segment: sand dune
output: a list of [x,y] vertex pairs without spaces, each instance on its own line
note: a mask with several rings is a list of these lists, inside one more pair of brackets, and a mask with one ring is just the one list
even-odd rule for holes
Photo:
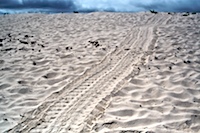
[[32,133],[47,132],[54,132],[58,133],[71,132],[115,132],[153,132],[157,133],[161,132],[165,133],[169,132],[180,133],[187,132],[196,133],[200,131],[200,99],[200,78],[200,44],[199,33],[200,29],[199,24],[199,14],[184,16],[181,14],[174,14],[160,13],[156,14],[146,13],[125,14],[121,13],[92,13],[88,14],[28,14],[0,16],[0,28],[2,32],[0,34],[0,105],[0,131]]

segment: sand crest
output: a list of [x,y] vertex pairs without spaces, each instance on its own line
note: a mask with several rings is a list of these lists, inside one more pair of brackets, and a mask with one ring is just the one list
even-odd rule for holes
[[146,13],[137,13],[133,14],[119,13],[92,13],[88,14],[28,14],[0,16],[1,25],[0,44],[0,131],[32,133],[45,132],[54,132],[58,133],[71,132],[115,132],[172,132],[176,133],[188,132],[195,133],[200,131],[200,126],[198,122],[200,121],[200,91],[200,69],[200,40],[198,37],[200,29],[199,24],[199,14],[189,15],[160,13],[156,14]]

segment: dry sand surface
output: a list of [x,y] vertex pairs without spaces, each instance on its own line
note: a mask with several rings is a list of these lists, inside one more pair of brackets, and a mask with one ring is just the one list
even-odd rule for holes
[[200,133],[200,18],[200,14],[192,14],[188,16],[179,13],[175,14],[160,13],[156,14],[146,13],[90,13],[88,14],[24,14],[0,16],[0,126],[0,132],[7,132],[14,133],[18,132],[27,133],[113,133]]

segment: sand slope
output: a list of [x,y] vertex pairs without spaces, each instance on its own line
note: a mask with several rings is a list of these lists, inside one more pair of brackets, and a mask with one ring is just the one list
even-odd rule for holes
[[[104,104],[99,104],[103,108],[107,107],[104,111],[105,113],[100,115],[98,120],[93,121],[93,126],[89,129],[95,132],[107,132],[111,133],[122,132],[138,132],[175,133],[195,133],[200,132],[200,123],[199,125],[200,117],[200,75],[200,45],[199,34],[200,28],[198,23],[186,21],[181,17],[176,20],[170,19],[171,22],[166,25],[159,25],[154,28],[154,41],[147,51],[147,57],[144,64],[140,66],[140,73],[132,78],[122,89],[113,94],[109,104],[109,98],[104,101]],[[178,22],[182,20],[184,22]],[[107,102],[106,106],[104,105]]]
[[0,105],[0,130],[4,131],[10,128],[9,132],[70,132],[148,132],[200,132],[200,126],[198,122],[200,120],[199,112],[200,108],[199,92],[200,86],[199,80],[200,74],[199,66],[200,60],[200,41],[198,37],[200,29],[199,24],[199,14],[187,16],[183,16],[179,14],[170,15],[166,13],[153,14],[147,13],[126,14],[116,13],[93,13],[89,14],[58,14],[54,15],[34,14],[0,16],[2,33],[0,34],[1,44],[0,48],[1,52],[0,57],[0,96],[1,100]]
[[[101,23],[96,16],[92,21],[93,15],[75,15],[71,14],[61,15],[27,14],[25,15],[17,15],[1,16],[1,27],[0,25],[1,32],[0,36],[1,42],[0,51],[0,90],[1,88],[0,97],[1,101],[0,106],[1,110],[0,117],[0,127],[2,130],[8,127],[16,124],[23,117],[25,112],[29,111],[36,107],[47,97],[52,93],[61,89],[74,79],[83,74],[86,70],[91,68],[92,66],[101,61],[106,54],[120,44],[122,38],[125,38],[128,29],[124,29],[122,26],[118,27],[111,23]],[[89,42],[90,41],[98,41],[99,46]],[[102,26],[98,25],[102,24]]]

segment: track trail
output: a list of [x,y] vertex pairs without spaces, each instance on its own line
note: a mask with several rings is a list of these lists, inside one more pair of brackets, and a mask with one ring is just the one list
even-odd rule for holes
[[143,64],[152,46],[155,40],[154,33],[155,27],[167,23],[169,18],[165,18],[156,14],[155,16],[147,21],[145,25],[138,26],[132,28],[127,36],[121,46],[117,48],[106,56],[100,63],[93,66],[92,69],[88,70],[82,75],[75,80],[70,83],[59,91],[54,93],[50,96],[40,105],[34,110],[28,113],[18,125],[8,131],[8,132],[13,133],[19,132],[26,133],[28,132],[33,133],[66,133],[91,132],[94,126],[95,120],[99,118],[112,99],[112,95],[117,91],[121,89],[133,76],[139,74],[139,68],[137,67]]

